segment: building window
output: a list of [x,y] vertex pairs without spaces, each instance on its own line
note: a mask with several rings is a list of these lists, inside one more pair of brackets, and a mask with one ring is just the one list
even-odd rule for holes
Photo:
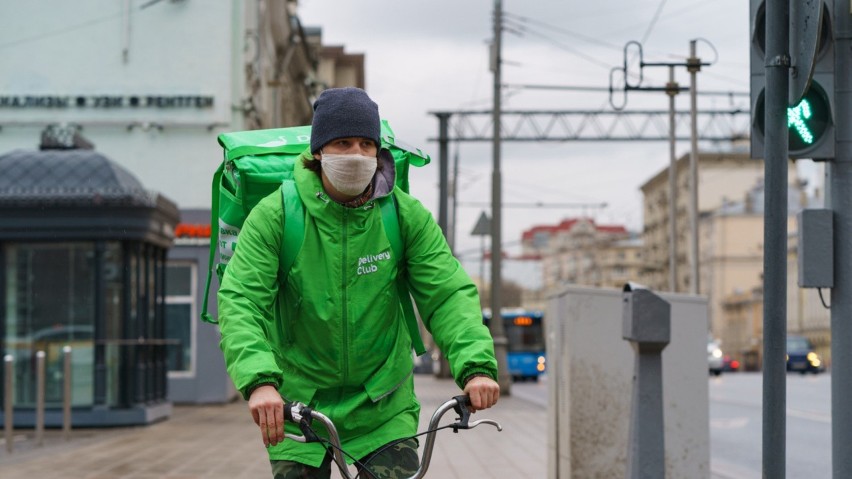
[[34,406],[36,390],[34,365],[37,351],[44,351],[46,368],[45,399],[48,406],[62,404],[63,347],[67,345],[72,347],[72,382],[71,401],[73,406],[88,406],[93,405],[95,281],[94,242],[58,243],[10,243],[5,246],[6,268],[6,325],[4,350],[14,357],[15,407]]
[[192,375],[194,368],[195,347],[194,340],[196,308],[196,264],[185,262],[168,262],[166,272],[166,337],[170,342],[168,349],[168,367],[170,375]]

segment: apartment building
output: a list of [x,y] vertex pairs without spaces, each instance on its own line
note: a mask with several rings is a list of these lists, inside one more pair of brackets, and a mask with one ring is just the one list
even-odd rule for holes
[[[747,370],[758,370],[762,367],[763,345],[763,286],[759,285],[748,291],[736,291],[725,296],[721,302],[722,316],[721,326],[718,330],[722,349],[733,358],[739,360]],[[821,297],[818,289],[798,288],[798,268],[797,235],[794,230],[788,237],[787,288],[787,333],[807,337],[826,364],[831,366],[831,350],[830,303],[830,290],[823,290]]]
[[[670,242],[670,188],[667,167],[652,177],[640,187],[643,194],[644,226],[642,236],[644,243],[644,270],[643,279],[649,287],[661,291],[690,292],[690,244],[691,232],[689,212],[690,193],[689,184],[689,155],[684,155],[677,160],[675,168],[675,242]],[[697,170],[698,174],[698,216],[705,216],[731,202],[742,201],[748,191],[761,183],[764,172],[763,162],[750,159],[748,153],[713,153],[707,152],[698,154]],[[675,283],[672,289],[670,282],[672,245],[675,253]],[[793,162],[790,162],[790,184],[799,184]],[[700,293],[706,294],[706,289],[699,279]],[[702,247],[699,240],[699,252]]]
[[600,287],[622,287],[627,280],[638,278],[641,262],[641,241],[632,237],[623,225],[599,225],[589,218],[574,218],[565,220],[555,225],[536,225],[522,233],[522,250],[524,255],[539,255],[542,260],[542,287],[546,291],[564,284],[576,284]]

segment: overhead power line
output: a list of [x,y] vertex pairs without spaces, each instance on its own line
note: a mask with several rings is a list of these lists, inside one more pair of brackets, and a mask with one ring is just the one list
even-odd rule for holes
[[611,65],[590,55],[586,54],[574,47],[567,45],[560,41],[536,31],[529,29],[522,25],[515,24],[504,30],[523,36],[523,34],[530,35],[544,40],[559,48],[575,55],[589,62],[602,67],[608,70],[611,68]]
[[41,33],[37,35],[21,38],[0,44],[0,49],[11,47],[30,42],[37,41],[57,36],[98,24],[110,21],[120,17],[122,13],[117,13],[93,19],[74,25],[69,26],[50,32]]
[[668,0],[661,0],[660,4],[653,17],[640,43],[646,43],[655,25],[658,20],[667,1]]
[[[611,88],[607,87],[587,86],[553,85],[523,84],[503,84],[504,87],[509,88],[530,89],[553,90],[580,91],[586,91],[609,92]],[[698,95],[711,96],[737,96],[748,97],[750,92],[721,91],[708,91],[704,90],[696,92]],[[684,87],[681,91],[688,91],[688,88]]]
[[[530,202],[502,202],[502,208],[534,209],[541,208],[556,208],[560,209],[569,208],[591,209],[596,208],[605,208],[609,205],[605,202],[599,203],[574,203]],[[467,207],[491,207],[491,202],[458,202],[457,205]]]
[[606,47],[617,51],[621,51],[623,47],[607,42],[603,41],[598,38],[589,36],[552,25],[542,21],[519,15],[506,12],[505,14],[513,20],[538,26],[559,33],[569,36],[594,44]]

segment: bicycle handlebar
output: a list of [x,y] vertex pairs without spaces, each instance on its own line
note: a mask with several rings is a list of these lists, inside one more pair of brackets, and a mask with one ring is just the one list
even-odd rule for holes
[[[332,447],[332,453],[343,477],[347,479],[354,479],[347,467],[340,444],[339,435],[332,421],[325,415],[301,403],[295,402],[284,404],[284,419],[298,424],[303,435],[285,434],[285,437],[298,442],[322,442],[321,438],[317,436],[311,428],[311,424],[314,419],[319,420],[327,428],[329,436],[328,441]],[[422,455],[418,469],[409,479],[421,479],[425,474],[431,461],[431,457],[438,425],[444,414],[452,409],[459,415],[455,422],[450,426],[456,434],[459,429],[471,429],[481,424],[490,424],[502,432],[502,426],[494,420],[484,419],[470,422],[470,397],[461,395],[448,400],[436,409],[430,421]]]

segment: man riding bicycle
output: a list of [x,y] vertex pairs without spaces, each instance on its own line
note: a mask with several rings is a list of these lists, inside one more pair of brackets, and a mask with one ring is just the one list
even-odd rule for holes
[[[500,397],[492,339],[482,320],[477,290],[452,253],[430,212],[411,196],[394,187],[395,164],[388,150],[380,149],[380,119],[377,105],[359,88],[326,89],[315,103],[310,148],[294,165],[295,185],[305,210],[303,244],[284,279],[279,266],[285,217],[280,190],[264,199],[250,213],[239,236],[239,245],[227,268],[218,294],[221,346],[231,378],[246,400],[268,450],[274,478],[329,478],[332,457],[322,444],[284,440],[284,431],[298,433],[298,426],[283,421],[283,399],[304,403],[325,412],[336,425],[345,451],[360,462],[369,460],[371,477],[393,478],[411,476],[418,467],[417,442],[410,438],[386,448],[382,446],[415,435],[421,408],[414,394],[412,338],[406,326],[396,276],[403,273],[424,323],[449,361],[452,376],[470,398],[472,411],[492,407]],[[377,202],[390,194],[394,197],[404,255],[402,262],[394,257]]]

